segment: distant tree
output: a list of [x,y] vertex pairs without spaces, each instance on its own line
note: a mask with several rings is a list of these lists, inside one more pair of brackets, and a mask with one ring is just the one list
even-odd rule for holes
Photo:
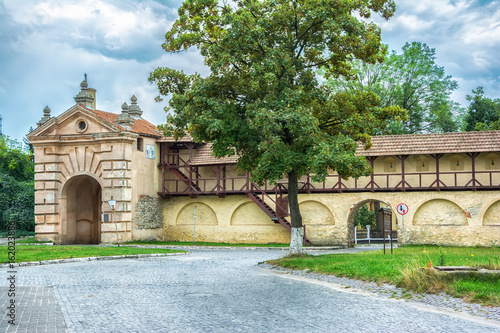
[[184,1],[179,11],[179,18],[167,34],[163,48],[168,52],[176,52],[192,47],[198,47],[211,73],[205,78],[197,74],[190,75],[170,68],[157,68],[150,76],[150,81],[156,82],[161,96],[172,94],[169,104],[174,113],[163,128],[179,137],[187,130],[196,141],[212,142],[215,156],[239,155],[238,167],[251,172],[254,181],[262,184],[265,180],[276,181],[285,175],[288,180],[288,195],[292,226],[291,253],[300,253],[302,244],[302,220],[298,203],[298,179],[310,171],[316,180],[321,180],[334,169],[344,178],[361,176],[370,172],[366,159],[356,154],[359,141],[369,148],[371,142],[368,133],[395,118],[404,118],[404,112],[396,107],[381,108],[379,98],[371,92],[339,92],[335,94],[317,80],[316,70],[323,66],[326,78],[353,75],[348,64],[353,59],[373,63],[383,58],[383,46],[380,42],[380,28],[367,20],[375,12],[388,19],[393,15],[396,6],[392,0],[286,1],[264,0],[235,0],[230,3],[213,0]]
[[11,222],[15,222],[19,230],[34,231],[34,165],[32,161],[32,156],[28,151],[24,150],[22,144],[17,141],[9,139],[6,135],[0,138],[0,230],[6,230]]
[[[31,158],[31,162],[35,163],[34,162],[34,147],[29,141],[25,135],[22,140],[24,145],[23,149],[28,152]],[[30,133],[34,130],[33,127],[30,126],[28,133],[28,134]]]
[[359,209],[355,216],[355,226],[361,227],[362,228],[366,228],[367,225],[370,225],[372,231],[376,229],[376,221],[375,212],[370,210],[367,205],[362,205]]
[[500,130],[500,125],[499,121],[500,117],[500,99],[493,99],[485,97],[483,87],[479,86],[473,91],[473,95],[467,95],[466,99],[470,102],[464,120],[464,131],[470,131]]
[[[456,118],[456,114],[460,112],[460,105],[450,100],[450,95],[458,86],[457,82],[445,75],[444,68],[439,66],[435,63],[435,49],[431,48],[424,43],[412,42],[411,44],[407,43],[402,47],[402,54],[398,54],[394,51],[381,63],[363,63],[355,60],[352,65],[356,75],[354,79],[348,77],[331,79],[327,81],[335,91],[373,91],[381,100],[381,106],[397,105],[406,110],[408,115],[407,122],[391,122],[386,129],[386,134],[406,134],[428,132],[450,132],[459,130],[459,123]],[[376,134],[383,134],[380,129],[376,129]]]

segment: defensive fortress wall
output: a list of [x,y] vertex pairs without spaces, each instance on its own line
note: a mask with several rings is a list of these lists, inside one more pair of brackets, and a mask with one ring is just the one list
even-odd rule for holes
[[[123,103],[121,114],[95,110],[95,93],[84,80],[81,91],[75,98],[76,104],[58,116],[52,118],[47,107],[38,127],[28,137],[35,148],[36,230],[38,239],[51,239],[58,243],[101,243],[150,238],[183,241],[192,241],[194,222],[196,240],[237,243],[287,243],[290,239],[286,194],[286,179],[262,186],[252,183],[248,174],[237,171],[235,156],[219,159],[211,156],[211,144],[196,144],[188,137],[175,140],[162,136],[151,123],[144,120],[136,98],[132,96],[130,105]],[[307,243],[352,246],[354,239],[354,216],[360,207],[368,203],[377,202],[392,209],[392,229],[397,230],[398,241],[402,243],[402,219],[394,209],[403,202],[410,208],[404,219],[405,243],[428,243],[448,245],[500,245],[500,131],[372,137],[373,146],[369,151],[360,150],[374,169],[370,176],[342,181],[333,171],[324,183],[314,183],[308,175],[301,179],[299,201],[304,221]],[[109,203],[114,203],[114,213]]]

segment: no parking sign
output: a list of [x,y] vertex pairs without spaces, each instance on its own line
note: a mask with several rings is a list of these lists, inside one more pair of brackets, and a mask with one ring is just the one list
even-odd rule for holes
[[404,223],[404,215],[408,213],[408,207],[406,204],[402,203],[400,203],[397,207],[397,209],[396,209],[399,214],[402,215],[402,219],[403,237],[403,245],[405,244],[405,240]]
[[408,206],[406,204],[402,203],[400,203],[397,207],[397,212],[401,215],[405,215],[408,211]]

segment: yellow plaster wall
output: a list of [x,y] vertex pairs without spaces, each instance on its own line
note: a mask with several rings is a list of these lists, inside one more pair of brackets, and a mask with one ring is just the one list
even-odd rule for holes
[[[216,196],[204,196],[193,199],[186,197],[176,197],[164,201],[164,239],[176,241],[193,241],[194,206],[197,205],[197,214],[195,236],[195,241],[206,241],[228,243],[290,243],[290,233],[280,225],[276,224],[265,214],[247,197],[243,195],[233,195],[220,198]],[[255,206],[252,210],[251,203]]]
[[[405,240],[407,244],[428,244],[482,246],[500,245],[500,191],[467,192],[418,192],[317,194],[300,194],[299,201],[307,236],[315,245],[337,245],[352,246],[354,239],[354,216],[358,208],[370,201],[377,200],[393,209],[393,219],[398,232],[398,240],[402,243],[402,217],[394,211],[398,203],[407,203],[410,212],[404,216],[405,232]],[[199,197],[195,199],[177,197],[164,201],[164,213],[165,219],[164,238],[169,240],[184,241],[192,241],[192,212],[195,203],[208,205],[215,216],[211,224],[196,224],[196,241],[208,241],[234,243],[288,243],[290,235],[281,225],[275,224],[251,201],[245,196],[238,195],[221,198],[214,196]],[[182,225],[177,224],[180,213],[187,223]]]

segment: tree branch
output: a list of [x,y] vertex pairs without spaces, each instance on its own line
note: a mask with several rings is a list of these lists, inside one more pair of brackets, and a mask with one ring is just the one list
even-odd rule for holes
[[330,120],[328,121],[323,123],[318,126],[321,129],[326,129],[326,128],[342,124],[346,121],[344,120]]

